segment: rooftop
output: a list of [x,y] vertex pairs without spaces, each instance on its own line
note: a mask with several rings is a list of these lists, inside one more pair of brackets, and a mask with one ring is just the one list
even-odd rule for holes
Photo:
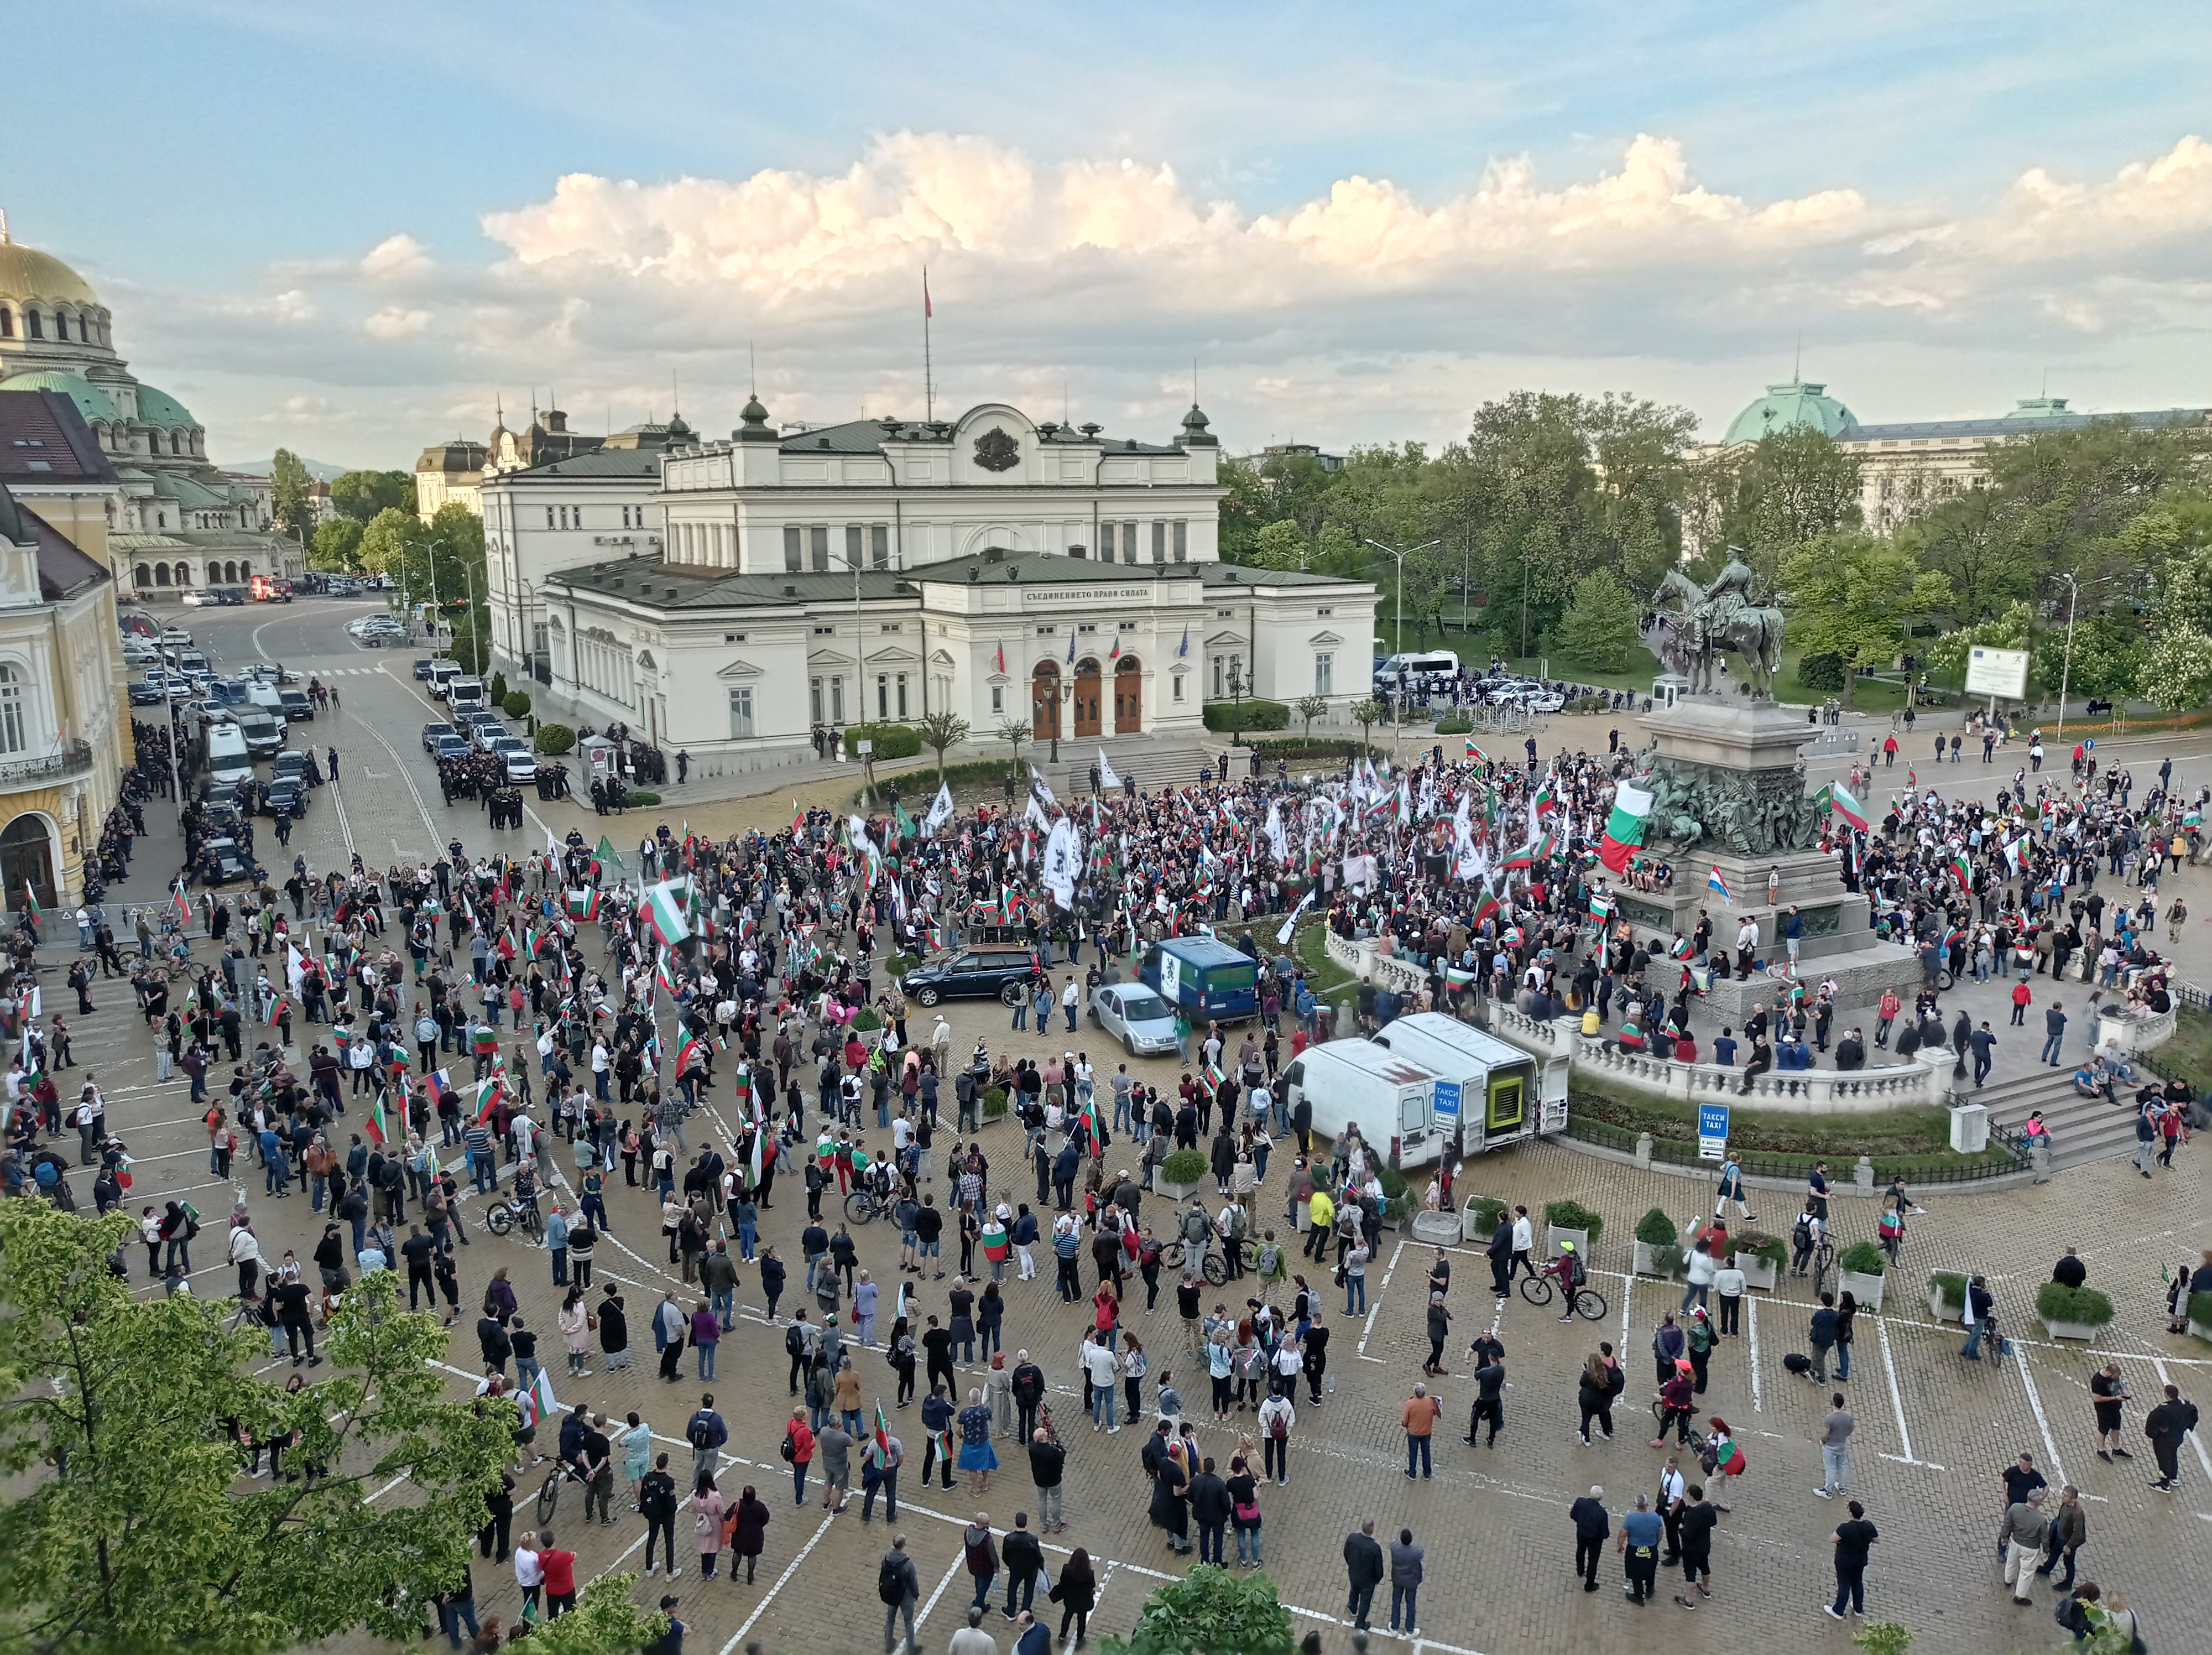
[[118,480],[116,472],[96,444],[74,399],[64,391],[50,389],[0,390],[0,477],[30,483],[79,481],[113,486]]

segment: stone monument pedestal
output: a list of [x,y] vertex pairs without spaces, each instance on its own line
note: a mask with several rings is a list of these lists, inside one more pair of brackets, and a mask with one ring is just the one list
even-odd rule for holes
[[[1747,916],[1759,920],[1760,942],[1754,956],[1765,965],[1787,964],[1780,928],[1790,906],[1797,906],[1804,924],[1797,972],[1811,984],[1834,978],[1838,1016],[1873,1005],[1888,987],[1909,999],[1919,983],[1918,965],[1910,949],[1874,938],[1868,899],[1844,888],[1837,856],[1796,846],[1806,842],[1813,818],[1798,764],[1798,750],[1820,732],[1771,701],[1701,695],[1638,721],[1656,745],[1656,757],[1644,782],[1657,794],[1645,843],[1674,867],[1674,886],[1666,891],[1618,891],[1618,911],[1639,933],[1656,933],[1663,946],[1676,933],[1692,934],[1702,909],[1712,925],[1714,951],[1727,948],[1733,969],[1735,935]],[[1705,998],[1716,1013],[1739,1026],[1754,1002],[1773,1007],[1787,985],[1755,969],[1752,976],[1714,980]],[[1729,890],[1727,900],[1707,883],[1716,867]]]

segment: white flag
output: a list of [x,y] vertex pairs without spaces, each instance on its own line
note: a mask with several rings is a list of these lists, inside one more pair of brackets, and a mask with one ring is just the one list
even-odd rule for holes
[[1064,910],[1072,909],[1074,885],[1080,872],[1082,857],[1080,837],[1072,819],[1064,816],[1054,824],[1045,848],[1042,879],[1058,907]]
[[954,804],[948,783],[941,783],[939,790],[923,823],[925,832],[933,834],[954,815]]
[[1098,751],[1100,782],[1102,788],[1120,788],[1124,784],[1115,772],[1102,746]]
[[1316,899],[1316,889],[1310,888],[1279,928],[1276,939],[1279,946],[1287,946],[1291,940],[1297,919]]
[[1279,801],[1271,801],[1265,829],[1274,859],[1279,864],[1288,864],[1288,843]]
[[1057,804],[1056,798],[1039,771],[1032,764],[1032,796],[1038,799],[1044,806],[1056,808]]

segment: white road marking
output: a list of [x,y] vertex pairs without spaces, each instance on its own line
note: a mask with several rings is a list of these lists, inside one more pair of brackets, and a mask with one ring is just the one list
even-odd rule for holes
[[[957,1555],[945,1573],[916,1615],[914,1624],[915,1639],[919,1640],[921,1627],[951,1585],[957,1573],[963,1569],[965,1561],[964,1552]],[[917,1640],[914,1646],[918,1650],[921,1646]]]
[[1747,1293],[1745,1297],[1745,1308],[1747,1318],[1751,1386],[1754,1413],[1763,1413],[1763,1402],[1760,1391],[1758,1321],[1758,1299]]
[[1391,1278],[1408,1240],[1401,1238],[1394,1250],[1389,1266],[1383,1274],[1381,1284],[1368,1308],[1361,1337],[1356,1348],[1356,1354],[1370,1360],[1380,1362],[1382,1359],[1365,1357],[1366,1348],[1374,1322],[1379,1311],[1381,1293],[1389,1287]]
[[1881,1453],[1879,1457],[1943,1471],[1944,1467],[1919,1460],[1915,1455],[1903,1407],[1886,1322],[1877,1316],[1875,1319],[1880,1338],[1886,1373],[1904,1453],[1900,1456]]
[[2057,1482],[2062,1486],[2068,1481],[2030,1370],[2030,1364],[2023,1354],[2016,1355],[2014,1365],[2021,1377],[2033,1413],[2045,1445],[2051,1472]]
[[836,1520],[834,1517],[825,1517],[811,1536],[794,1556],[783,1573],[763,1597],[751,1613],[720,1651],[719,1655],[729,1655],[738,1647],[747,1634],[777,1595],[788,1582]]

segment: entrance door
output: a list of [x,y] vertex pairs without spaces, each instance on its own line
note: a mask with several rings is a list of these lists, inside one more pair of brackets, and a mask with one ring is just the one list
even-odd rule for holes
[[1101,733],[1101,685],[1098,662],[1094,659],[1087,658],[1077,663],[1073,684],[1073,729],[1076,738],[1096,737]]
[[1033,739],[1039,741],[1056,740],[1060,732],[1060,680],[1056,663],[1042,662],[1035,669],[1032,687],[1033,713]]
[[1115,731],[1116,735],[1140,733],[1141,700],[1141,666],[1133,657],[1123,655],[1116,663],[1114,695],[1115,715]]
[[26,812],[15,818],[0,834],[0,891],[5,891],[0,904],[11,910],[22,908],[25,890],[35,891],[40,907],[51,914],[59,904],[51,856],[51,834],[43,817]]

